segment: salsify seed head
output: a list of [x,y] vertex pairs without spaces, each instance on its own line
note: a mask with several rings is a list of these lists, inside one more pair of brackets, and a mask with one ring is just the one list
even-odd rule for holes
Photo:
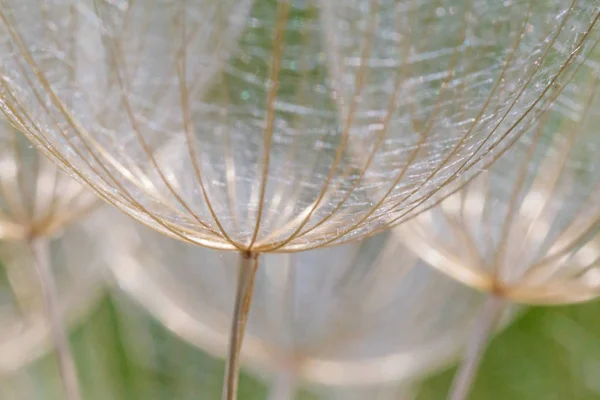
[[[253,370],[265,374],[286,374],[300,385],[308,383],[329,386],[346,386],[377,385],[418,380],[431,371],[449,364],[464,344],[484,298],[481,294],[454,281],[428,266],[403,245],[398,230],[391,230],[359,242],[296,253],[261,255],[254,289],[253,302],[241,352],[246,365]],[[118,286],[127,293],[180,338],[217,356],[224,356],[229,334],[231,309],[236,287],[239,259],[238,254],[183,244],[121,217],[118,230],[113,229],[115,222],[104,226],[112,233],[105,243]]]
[[83,229],[84,219],[89,223],[88,212],[100,203],[94,193],[73,180],[33,147],[27,139],[4,119],[0,119],[0,375],[10,374],[39,357],[50,349],[49,338],[51,334],[45,307],[43,292],[35,266],[36,261],[28,244],[32,241],[42,241],[47,247],[47,262],[55,264],[52,270],[59,295],[56,302],[65,316],[65,323],[71,323],[84,316],[99,299],[100,291],[102,257],[98,252],[97,240]]
[[448,198],[438,207],[426,212],[407,224],[405,236],[413,249],[437,268],[470,285],[522,303],[568,303],[588,300],[600,295],[600,171],[599,98],[597,50],[593,56],[574,74],[569,84],[540,122],[534,127],[486,172],[481,174],[462,190]]
[[[47,302],[36,266],[36,259],[27,240],[14,240],[0,239],[0,376],[6,377],[25,367],[53,349],[51,328],[47,312]],[[103,281],[106,264],[96,233],[90,228],[93,220],[103,219],[103,213],[99,212],[82,220],[74,221],[62,229],[60,233],[51,236],[37,237],[33,239],[44,246],[44,257],[51,269],[53,281],[57,291],[56,304],[61,314],[60,321],[67,326],[73,326],[88,316],[90,311],[97,305],[103,294]]]
[[34,148],[28,140],[5,120],[0,118],[0,240],[24,240],[41,236],[52,236],[71,222],[85,215],[99,202],[92,192],[73,180]]
[[492,161],[515,138],[526,132],[563,88],[565,73],[580,63],[599,36],[597,1],[526,1],[466,0],[461,2],[374,0],[200,0],[196,1],[0,0],[0,104],[3,111],[39,148],[113,204],[159,231],[186,241],[210,247],[264,252],[304,250],[358,238],[401,222],[434,204],[464,179]]

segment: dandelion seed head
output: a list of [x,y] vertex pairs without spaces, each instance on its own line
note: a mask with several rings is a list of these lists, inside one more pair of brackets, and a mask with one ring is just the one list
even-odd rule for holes
[[534,123],[565,85],[568,73],[583,61],[598,35],[595,3],[589,0],[566,5],[560,2],[528,3],[481,1],[433,7],[427,2],[362,0],[273,3],[269,0],[241,0],[180,2],[156,0],[151,8],[141,2],[74,0],[4,0],[0,25],[0,74],[5,77],[0,88],[0,102],[3,112],[50,158],[90,185],[109,202],[171,237],[216,248],[269,252],[312,249],[361,238],[407,220],[424,211],[491,162]]
[[[586,63],[573,74],[569,83],[540,121],[532,125],[529,131],[484,174],[480,175],[467,184],[465,188],[443,201],[441,205],[426,212],[427,216],[408,223],[406,236],[413,249],[423,256],[445,249],[446,258],[432,260],[431,264],[457,279],[481,290],[494,290],[486,284],[490,279],[506,289],[507,297],[515,302],[560,304],[589,300],[600,295],[597,279],[600,254],[598,243],[600,220],[600,209],[596,200],[600,189],[597,126],[599,121],[597,88],[598,83],[596,63]],[[466,266],[473,274],[486,276],[488,280],[471,279],[471,274],[464,272]]]
[[[242,353],[248,367],[262,373],[286,373],[302,383],[329,385],[370,385],[412,380],[449,362],[464,343],[466,332],[482,301],[482,296],[426,267],[422,261],[403,246],[398,232],[393,230],[361,242],[296,253],[269,254],[261,256],[253,299],[254,307],[249,317]],[[120,287],[180,338],[217,356],[222,356],[226,348],[238,260],[235,254],[186,245],[127,221],[119,222],[122,228],[105,243],[114,260],[113,272]],[[399,266],[398,259],[406,261]]]

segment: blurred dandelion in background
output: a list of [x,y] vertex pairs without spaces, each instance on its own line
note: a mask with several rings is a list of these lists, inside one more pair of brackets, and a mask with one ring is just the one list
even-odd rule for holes
[[496,159],[539,121],[599,39],[597,1],[465,1],[450,5],[440,1],[353,0],[277,1],[272,0],[124,1],[78,0],[0,0],[0,105],[4,113],[40,150],[111,204],[162,233],[196,245],[238,252],[239,266],[223,399],[236,398],[239,358],[260,254],[309,250],[359,239],[398,224],[430,208]]
[[[307,384],[335,391],[344,388],[387,387],[398,398],[398,385],[417,380],[429,372],[449,364],[462,346],[484,297],[428,267],[401,244],[397,229],[357,243],[292,254],[271,254],[263,256],[256,281],[254,307],[249,317],[242,357],[249,369],[272,380],[270,399],[293,399],[296,388]],[[219,357],[224,356],[229,330],[229,315],[235,291],[236,258],[234,254],[191,246],[166,238],[155,232],[123,222],[118,231],[107,244],[109,253],[116,255],[111,262],[118,285],[179,337]]]
[[528,133],[488,171],[475,178],[467,187],[448,198],[438,207],[420,215],[403,227],[409,246],[431,264],[454,278],[489,294],[489,300],[461,371],[457,379],[452,399],[465,399],[478,362],[497,315],[505,302],[529,304],[565,304],[586,301],[600,296],[600,204],[598,200],[600,186],[599,133],[597,58],[593,58],[579,69],[542,121]]
[[98,201],[95,195],[75,182],[44,157],[18,132],[5,121],[0,119],[0,377],[7,377],[46,351],[49,336],[56,349],[67,399],[80,399],[75,368],[69,348],[65,325],[85,315],[93,304],[100,299],[101,270],[100,266],[101,254],[97,253],[96,238],[82,234],[81,226],[74,222],[85,218]]

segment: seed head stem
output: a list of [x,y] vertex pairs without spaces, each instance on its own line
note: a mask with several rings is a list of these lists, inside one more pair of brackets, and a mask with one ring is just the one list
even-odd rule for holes
[[502,313],[504,304],[502,299],[495,295],[490,295],[482,307],[468,342],[464,355],[463,360],[454,378],[448,397],[449,400],[466,400],[476,376],[477,371],[486,347]]
[[243,341],[243,338],[251,304],[255,278],[258,267],[258,253],[242,252],[240,255],[240,262],[234,309],[230,333],[228,356],[226,362],[224,384],[222,394],[222,400],[235,400],[237,397],[237,390],[239,377],[240,361],[240,352]]
[[61,312],[58,300],[56,284],[53,276],[50,255],[49,242],[47,238],[38,237],[30,239],[28,243],[34,258],[34,263],[42,294],[46,314],[49,322],[52,339],[57,352],[60,374],[65,394],[66,400],[81,400],[79,385],[75,363],[70,347]]

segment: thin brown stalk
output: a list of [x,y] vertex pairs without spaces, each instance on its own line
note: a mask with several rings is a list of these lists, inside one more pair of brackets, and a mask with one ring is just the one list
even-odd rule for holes
[[[189,157],[206,206],[225,241],[241,251],[241,247],[233,241],[224,228],[220,219],[216,213],[209,197],[198,158],[193,135],[192,113],[191,113],[189,93],[187,81],[187,48],[185,42],[186,35],[185,12],[185,8],[181,8],[179,17],[181,28],[182,45],[180,49],[178,57],[177,70],[181,108],[182,113],[184,130]],[[189,207],[187,207],[188,212],[195,218],[198,223],[206,225],[194,211]],[[139,139],[143,140],[141,134]]]
[[235,400],[237,397],[237,390],[239,377],[240,361],[240,352],[243,341],[243,338],[251,304],[255,278],[258,267],[258,253],[242,252],[240,255],[240,262],[235,302],[229,341],[228,356],[226,362],[225,375],[222,394],[222,400]]
[[491,295],[484,304],[474,327],[466,348],[462,362],[454,378],[448,397],[449,400],[466,400],[476,376],[477,370],[491,335],[497,325],[503,310],[503,300],[499,297],[495,295]]
[[371,52],[371,48],[374,34],[377,26],[376,11],[378,4],[377,0],[370,1],[371,13],[371,17],[369,20],[368,34],[360,56],[361,62],[355,77],[355,88],[348,109],[340,139],[336,149],[334,158],[330,166],[328,174],[322,185],[318,195],[311,207],[309,212],[305,216],[289,237],[268,251],[273,251],[294,240],[297,236],[310,220],[317,209],[325,197],[336,172],[343,158],[344,149],[346,148],[350,133],[351,125],[354,120],[360,94],[364,88],[367,73],[365,60],[367,60]]
[[264,137],[264,152],[259,191],[259,199],[255,225],[248,248],[252,248],[257,240],[262,220],[262,215],[264,210],[267,182],[269,175],[271,145],[275,127],[275,103],[279,89],[279,79],[283,58],[285,29],[289,18],[289,10],[291,5],[289,1],[284,1],[279,3],[273,45],[273,55],[271,61],[269,80],[271,83],[267,96],[266,103],[265,132]]
[[34,238],[29,240],[29,246],[34,257],[34,262],[44,302],[45,309],[50,327],[52,339],[57,352],[60,375],[64,389],[66,400],[81,400],[81,398],[75,362],[71,351],[60,308],[58,301],[57,290],[52,271],[49,249],[49,241],[45,238]]

